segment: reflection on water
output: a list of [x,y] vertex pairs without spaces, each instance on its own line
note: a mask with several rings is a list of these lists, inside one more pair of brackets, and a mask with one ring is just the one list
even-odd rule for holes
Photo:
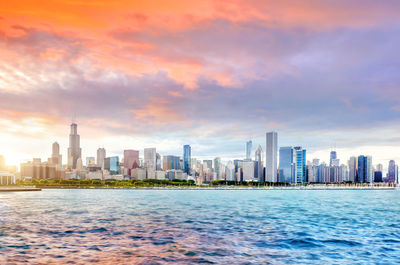
[[124,263],[146,264],[179,263],[183,264],[194,263],[252,263],[256,264],[265,263],[281,264],[296,263],[306,264],[325,263],[396,263],[400,254],[400,191],[257,191],[247,190],[211,191],[103,190],[44,190],[40,192],[0,194],[0,263],[29,263],[38,264],[61,263],[78,264],[97,263],[101,264]]

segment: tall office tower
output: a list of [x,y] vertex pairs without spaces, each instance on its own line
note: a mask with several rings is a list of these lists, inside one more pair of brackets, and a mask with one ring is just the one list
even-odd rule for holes
[[348,162],[349,174],[349,181],[354,183],[357,182],[357,158],[355,157],[350,157],[350,158]]
[[244,160],[246,161],[243,161],[243,181],[255,181],[255,161],[248,160]]
[[280,147],[279,156],[279,182],[294,183],[295,183],[294,172],[294,149],[291,147]]
[[81,156],[80,140],[80,136],[77,133],[77,124],[73,123],[72,122],[69,138],[68,158],[68,167],[72,169],[76,169],[77,160],[82,157]]
[[396,181],[396,165],[394,160],[390,160],[389,163],[387,177],[387,182],[390,183],[395,183]]
[[[331,151],[330,154],[330,162],[329,166],[331,167],[335,165],[333,165],[333,160],[337,159],[337,155],[336,151]],[[337,166],[339,166],[338,164]]]
[[340,165],[342,177],[342,181],[344,182],[348,182],[349,180],[349,172],[348,168],[345,164],[341,164],[343,165]]
[[265,181],[270,182],[277,182],[277,155],[278,137],[276,132],[269,132],[267,133],[266,134],[266,164]]
[[95,164],[95,158],[93,157],[86,157],[86,166],[92,165]]
[[306,150],[301,147],[294,147],[294,152],[295,172],[295,183],[302,183],[306,182]]
[[246,158],[247,160],[251,160],[252,143],[252,141],[251,140],[250,140],[246,142]]
[[56,142],[55,141],[52,145],[52,162],[57,165],[61,166],[62,164],[62,155],[60,153],[60,148],[58,143]]
[[181,169],[180,166],[180,160],[179,156],[175,156],[170,155],[166,156],[163,156],[163,169],[166,170],[176,169],[175,170]]
[[233,162],[232,161],[228,161],[227,165],[226,166],[226,180],[229,181],[235,181],[235,167]]
[[139,151],[137,150],[124,150],[124,158],[123,163],[124,167],[129,171],[127,173],[130,177],[132,170],[139,167]]
[[221,165],[221,159],[220,157],[216,157],[214,160],[214,180],[219,180],[221,176],[220,177]]
[[191,149],[190,145],[184,145],[183,150],[183,171],[189,175],[190,174],[191,158]]
[[255,152],[255,160],[257,163],[257,175],[258,179],[260,182],[264,182],[265,180],[263,172],[264,171],[263,162],[262,155],[263,157],[263,151],[261,145],[258,145],[258,146]]
[[369,156],[364,156],[362,155],[358,157],[357,170],[357,175],[356,182],[361,183],[373,183],[373,179],[372,174],[373,176],[372,167],[372,158]]
[[106,156],[106,150],[103,148],[98,148],[97,151],[97,157],[96,161],[97,167],[102,167],[100,168],[104,169],[104,160]]
[[340,164],[340,159],[331,159],[330,162],[330,166],[333,167],[338,167]]
[[145,148],[144,151],[144,165],[147,170],[147,178],[152,179],[156,178],[155,177],[156,165],[157,162],[156,159],[156,148]]

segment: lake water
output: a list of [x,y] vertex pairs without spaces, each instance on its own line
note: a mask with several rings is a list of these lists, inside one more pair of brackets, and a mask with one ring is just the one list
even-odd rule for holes
[[0,264],[26,262],[36,264],[60,263],[79,264],[95,263],[102,264],[161,264],[165,263],[182,264],[204,263],[233,264],[333,264],[363,264],[368,263],[391,264],[400,262],[400,191],[312,191],[290,190],[263,191],[251,190],[208,190],[204,191],[190,190],[167,191],[157,190],[45,190],[38,192],[0,193]]

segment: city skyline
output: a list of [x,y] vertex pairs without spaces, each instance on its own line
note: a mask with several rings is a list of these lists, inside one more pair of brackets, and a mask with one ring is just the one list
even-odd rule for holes
[[94,154],[100,143],[115,156],[128,145],[141,150],[147,146],[155,146],[164,153],[180,153],[180,147],[187,143],[191,144],[196,156],[233,158],[242,153],[244,140],[253,139],[253,146],[263,145],[264,131],[280,131],[282,146],[300,145],[306,146],[310,156],[325,158],[331,147],[336,146],[341,159],[362,153],[374,155],[374,159],[384,164],[391,159],[400,161],[400,124],[400,101],[398,85],[400,33],[400,3],[391,1],[364,1],[362,6],[355,1],[316,2],[306,1],[300,4],[292,1],[204,1],[189,4],[185,1],[140,3],[119,1],[86,3],[81,1],[45,3],[22,1],[0,4],[0,31],[0,123],[4,129],[0,133],[0,146],[10,164],[18,164],[34,156],[47,157],[49,141],[58,141],[63,148],[68,143],[64,138],[65,125],[74,117],[81,126],[81,135],[87,139],[82,145],[84,157]]

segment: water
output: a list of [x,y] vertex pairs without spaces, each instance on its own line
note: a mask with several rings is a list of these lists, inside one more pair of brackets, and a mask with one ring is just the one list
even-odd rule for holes
[[44,190],[40,192],[0,193],[0,264],[13,263],[47,264],[52,263],[85,264],[91,263],[106,264],[160,264],[164,263],[183,264],[203,263],[234,264],[361,264],[370,263],[387,264],[400,263],[400,191],[278,191],[235,190],[227,191],[216,190],[198,191],[189,190],[175,191],[138,190]]

